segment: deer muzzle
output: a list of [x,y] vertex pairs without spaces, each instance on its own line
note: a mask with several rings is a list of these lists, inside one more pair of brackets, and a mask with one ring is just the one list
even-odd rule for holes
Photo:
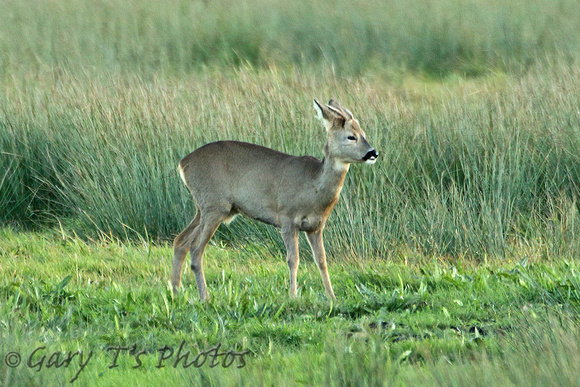
[[374,164],[379,155],[377,151],[373,149],[374,150],[369,151],[363,158],[363,161],[367,164]]

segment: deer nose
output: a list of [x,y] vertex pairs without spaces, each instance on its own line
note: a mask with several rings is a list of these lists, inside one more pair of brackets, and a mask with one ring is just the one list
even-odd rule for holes
[[364,161],[369,164],[371,164],[375,162],[378,156],[379,155],[377,151],[373,149],[374,150],[369,151],[363,158],[363,162]]

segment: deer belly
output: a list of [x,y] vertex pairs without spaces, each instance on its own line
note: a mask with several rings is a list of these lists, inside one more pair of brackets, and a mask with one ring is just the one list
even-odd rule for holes
[[280,226],[276,212],[271,210],[270,208],[258,206],[241,206],[235,205],[234,207],[236,211],[243,214],[248,217],[261,222],[271,225],[275,226],[280,227]]

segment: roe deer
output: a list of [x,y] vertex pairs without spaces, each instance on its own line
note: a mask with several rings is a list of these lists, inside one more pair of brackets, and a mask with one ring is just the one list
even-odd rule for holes
[[191,255],[191,267],[195,275],[198,290],[201,301],[210,301],[202,265],[202,257],[205,247],[220,224],[231,221],[235,215],[240,213],[279,228],[287,251],[287,261],[290,272],[290,297],[297,297],[296,276],[299,262],[298,241],[299,230],[306,233],[328,297],[336,300],[328,274],[322,234],[326,221],[338,200],[350,163],[362,163],[373,164],[379,155],[365,139],[365,135],[352,113],[331,99],[327,105],[322,105],[314,99],[314,106],[327,131],[327,141],[324,148],[325,157],[322,161],[310,156],[293,156],[265,147],[237,141],[220,141],[206,144],[185,157],[179,164],[180,175],[195,199],[196,215],[189,225],[175,238],[171,283],[175,294],[180,286],[183,265],[188,249]]

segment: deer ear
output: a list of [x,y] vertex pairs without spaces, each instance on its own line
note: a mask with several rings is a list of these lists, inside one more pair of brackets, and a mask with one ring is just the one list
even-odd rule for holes
[[334,108],[340,111],[345,118],[345,119],[349,120],[350,119],[354,119],[354,118],[351,112],[347,109],[343,107],[339,104],[333,99],[331,99],[328,104],[329,106]]
[[334,107],[338,109],[340,109],[340,105],[333,99],[330,99],[328,103],[328,105]]
[[327,105],[327,108],[331,111],[337,116],[344,120],[348,119],[347,118],[344,112],[340,109],[334,107],[330,105]]
[[314,98],[314,106],[319,118],[325,127],[327,131],[333,127],[336,122],[341,126],[343,126],[346,120],[346,118],[342,112],[331,106],[327,105],[326,106],[322,105]]
[[342,106],[342,110],[351,120],[354,119],[353,114],[347,109],[343,107]]
[[324,108],[315,98],[314,101],[314,107],[317,113],[317,115],[318,119],[324,122],[325,121],[329,120],[329,118],[328,114],[325,114]]

